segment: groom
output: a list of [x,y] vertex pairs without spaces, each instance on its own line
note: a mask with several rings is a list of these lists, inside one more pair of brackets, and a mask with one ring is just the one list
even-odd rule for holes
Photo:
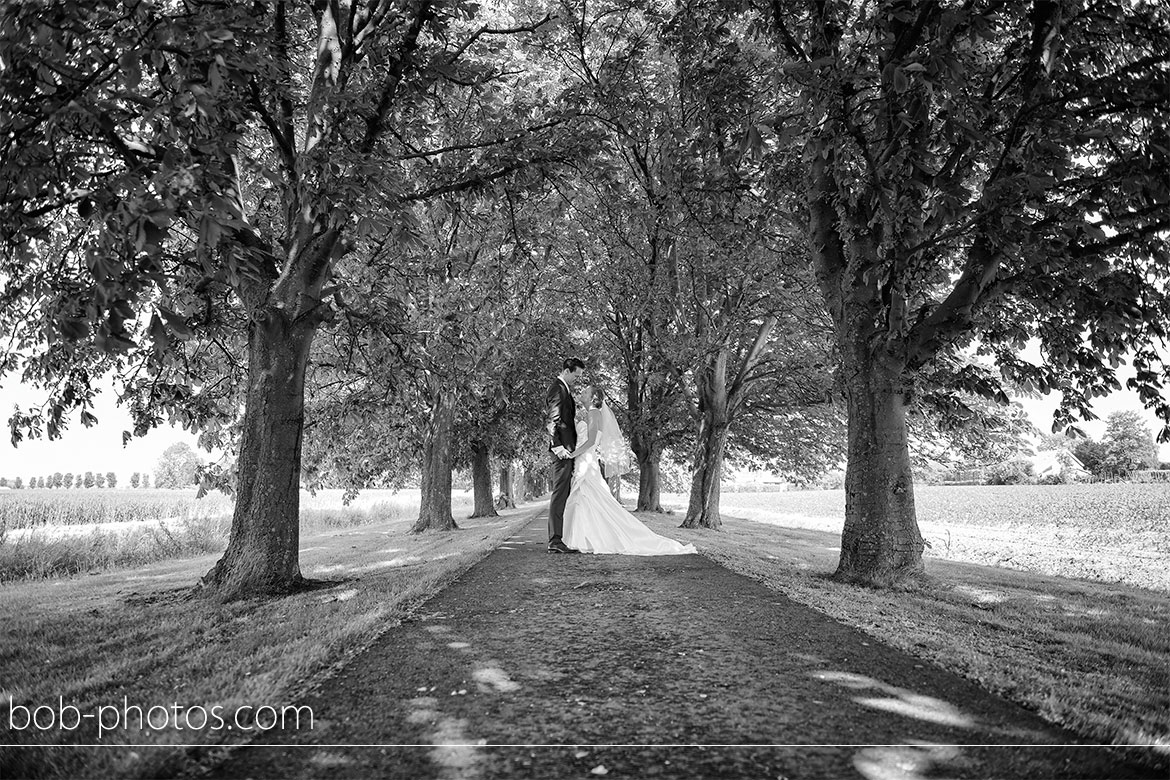
[[562,539],[565,507],[570,491],[574,462],[570,453],[576,448],[577,442],[575,422],[576,405],[572,391],[575,385],[584,373],[584,362],[578,358],[571,357],[564,360],[563,369],[546,394],[546,427],[549,437],[549,450],[556,459],[553,465],[553,484],[549,510],[548,532],[549,536],[548,553],[572,553],[579,552],[566,546]]

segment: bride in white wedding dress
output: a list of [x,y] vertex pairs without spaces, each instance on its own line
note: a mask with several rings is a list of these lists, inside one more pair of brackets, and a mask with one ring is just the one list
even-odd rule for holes
[[612,464],[626,457],[625,444],[613,413],[601,398],[600,392],[587,384],[578,396],[578,403],[587,410],[586,419],[577,421],[577,441],[582,442],[572,454],[575,460],[570,494],[564,509],[564,544],[583,553],[640,555],[674,555],[697,553],[692,544],[685,544],[656,534],[633,516],[613,497],[601,473],[599,462],[605,460]]

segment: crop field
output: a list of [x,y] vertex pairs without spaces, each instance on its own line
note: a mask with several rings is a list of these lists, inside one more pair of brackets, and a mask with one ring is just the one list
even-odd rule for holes
[[0,492],[0,526],[10,531],[35,528],[41,526],[102,524],[177,518],[188,519],[231,514],[231,500],[219,493],[195,500],[195,490],[92,490],[24,489]]
[[[215,492],[197,500],[194,490],[25,490],[0,491],[0,582],[51,577],[140,566],[161,560],[188,557],[222,550],[227,542],[233,503],[230,497]],[[363,492],[347,504],[342,490],[323,490],[314,495],[304,492],[301,498],[301,530],[340,528],[415,519],[419,510],[418,490],[379,490]],[[453,492],[453,512],[457,520],[470,514],[473,499],[468,491]]]
[[[916,486],[914,491],[919,522],[953,525],[974,525],[1007,528],[1024,528],[1037,524],[1050,524],[1076,529],[1098,528],[1103,534],[1111,531],[1127,534],[1137,531],[1166,530],[1170,521],[1170,484],[1097,483],[1064,485],[968,486]],[[840,520],[844,517],[845,495],[843,490],[829,491],[799,491],[764,493],[724,493],[721,502],[723,506]]]
[[[75,526],[164,521],[182,521],[229,516],[234,508],[231,498],[221,493],[211,493],[200,499],[195,498],[195,490],[90,490],[25,489],[0,491],[0,529],[11,531],[48,526]],[[397,519],[405,513],[417,512],[419,500],[417,491],[374,490],[361,493],[347,505],[343,501],[344,492],[340,490],[323,490],[314,495],[302,492],[301,511],[312,514],[363,511],[385,515],[387,519]],[[457,490],[453,495],[457,517],[461,507],[471,505],[470,497]]]
[[[928,544],[927,557],[1001,566],[1063,576],[1122,583],[1170,591],[1170,484],[1099,483],[1070,485],[968,486],[919,486],[915,488],[917,514],[922,535]],[[724,493],[720,503],[724,515],[780,526],[841,532],[844,518],[844,490],[753,493]],[[678,511],[685,508],[686,496],[663,496],[663,503]]]

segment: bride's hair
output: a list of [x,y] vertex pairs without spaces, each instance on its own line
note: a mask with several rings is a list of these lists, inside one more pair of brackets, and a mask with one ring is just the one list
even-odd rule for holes
[[592,408],[601,408],[605,398],[604,390],[599,385],[595,384],[590,386],[592,399],[591,404]]

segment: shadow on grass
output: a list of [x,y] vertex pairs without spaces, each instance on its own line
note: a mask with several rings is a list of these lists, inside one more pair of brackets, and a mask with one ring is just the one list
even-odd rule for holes
[[[173,605],[195,601],[208,596],[202,585],[194,587],[184,586],[154,590],[142,593],[129,593],[122,598],[122,602],[128,606],[138,607],[160,605]],[[348,585],[354,582],[356,578],[332,579],[319,579],[303,578],[285,593],[243,600],[254,601],[272,601],[308,593],[326,591]]]
[[332,579],[320,579],[302,578],[294,589],[289,595],[300,593],[322,591],[340,587],[354,582],[356,578]]

